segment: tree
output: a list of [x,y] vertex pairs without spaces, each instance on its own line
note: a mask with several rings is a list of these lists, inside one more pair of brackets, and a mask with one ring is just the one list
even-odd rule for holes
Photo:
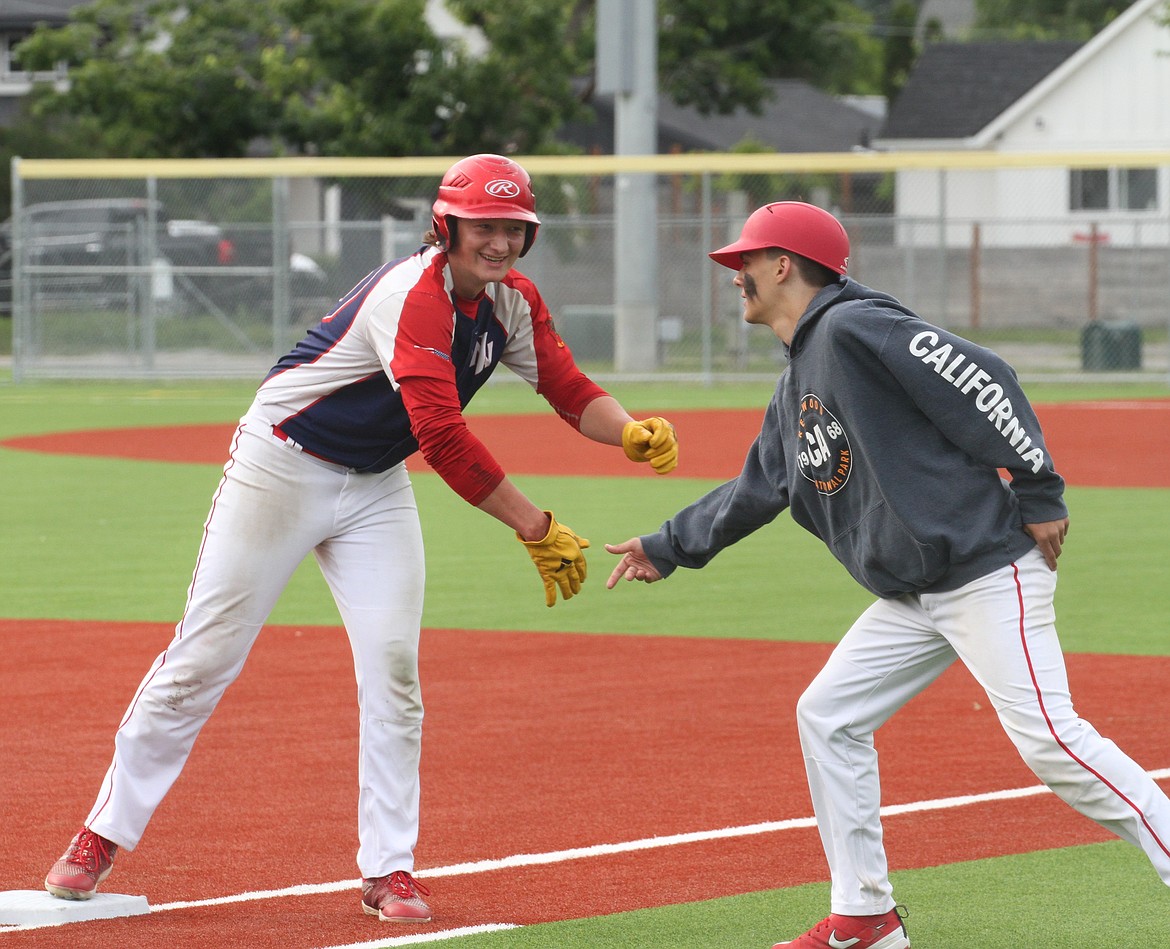
[[289,145],[296,151],[332,155],[412,155],[445,154],[439,123],[445,97],[444,76],[459,63],[445,58],[443,46],[423,17],[424,0],[285,0],[277,4],[289,19],[299,39],[296,49],[280,57],[277,83],[287,89],[285,108],[270,137]]
[[577,80],[590,71],[594,44],[594,0],[523,0],[506,4],[491,0],[446,0],[447,8],[469,26],[480,29],[487,41],[487,50],[482,57],[461,56],[448,78],[449,84],[443,130],[450,155],[471,152],[485,129],[506,145],[498,150],[527,153],[565,150],[556,143],[555,134],[566,121],[586,115]]
[[915,35],[915,28],[919,12],[915,0],[894,0],[888,12],[889,24],[883,43],[883,73],[881,93],[889,100],[895,97],[907,80],[919,51]]
[[19,47],[27,68],[45,68],[61,60],[70,64],[68,91],[38,90],[30,106],[34,116],[65,115],[98,119],[112,154],[139,157],[233,157],[245,154],[258,139],[276,153],[427,154],[436,95],[432,78],[422,65],[428,58],[441,63],[441,45],[422,18],[424,0],[278,0],[263,4],[227,0],[98,0],[75,10],[70,24],[60,29],[42,28]]
[[976,0],[976,14],[975,29],[980,36],[992,36],[1007,39],[1088,40],[1132,4],[1133,0]]
[[878,93],[881,71],[881,44],[871,36],[872,17],[850,0],[722,0],[660,0],[659,64],[661,89],[681,105],[694,105],[701,113],[729,112],[740,106],[757,109],[766,91],[763,80],[773,78],[805,79],[825,91],[836,93]]
[[[22,114],[8,128],[0,128],[0,165],[8,169],[14,156],[33,159],[42,158],[92,158],[106,155],[101,129],[93,122],[66,120],[34,120]],[[9,217],[13,197],[11,174],[0,175],[0,221]]]
[[46,69],[61,61],[69,64],[69,89],[63,92],[39,86],[30,98],[29,111],[34,118],[71,117],[80,124],[97,123],[108,154],[140,157],[233,156],[243,154],[251,140],[264,133],[279,112],[281,87],[265,84],[265,65],[287,40],[286,23],[263,6],[215,0],[184,4],[178,0],[99,0],[75,9],[70,23],[62,28],[41,28],[19,47],[23,65],[30,69]]
[[[234,157],[261,146],[277,154],[376,155],[466,154],[474,151],[535,152],[559,150],[554,134],[567,120],[580,116],[589,96],[595,33],[595,0],[446,0],[450,11],[485,34],[488,52],[480,56],[435,36],[424,16],[423,0],[97,0],[75,9],[67,27],[40,29],[18,50],[27,69],[48,68],[63,60],[70,65],[68,90],[41,88],[31,97],[29,113],[34,121],[72,122],[101,138],[101,153],[137,157]],[[881,78],[881,46],[870,34],[870,15],[848,0],[660,0],[660,80],[665,93],[704,112],[759,107],[769,78],[805,78],[830,91],[877,92]]]

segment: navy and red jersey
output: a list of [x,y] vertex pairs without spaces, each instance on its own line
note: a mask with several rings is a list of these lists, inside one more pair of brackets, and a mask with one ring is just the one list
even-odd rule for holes
[[514,270],[472,302],[456,297],[445,254],[435,247],[424,247],[411,256],[387,263],[366,277],[268,373],[248,414],[262,419],[313,456],[359,471],[378,472],[396,465],[421,448],[424,457],[449,485],[472,504],[480,503],[505,476],[485,446],[467,428],[461,412],[501,362],[535,388],[568,423],[579,429],[581,413],[590,402],[606,393],[578,369],[567,346],[555,331],[549,312],[534,283]]

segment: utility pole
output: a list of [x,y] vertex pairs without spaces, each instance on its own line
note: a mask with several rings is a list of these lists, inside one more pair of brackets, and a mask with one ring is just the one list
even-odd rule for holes
[[[646,173],[617,173],[615,181],[614,265],[615,288],[615,367],[620,372],[654,370],[657,362],[658,280],[656,175]],[[657,149],[657,0],[598,0],[597,31],[597,92],[614,95],[615,155],[656,155]]]

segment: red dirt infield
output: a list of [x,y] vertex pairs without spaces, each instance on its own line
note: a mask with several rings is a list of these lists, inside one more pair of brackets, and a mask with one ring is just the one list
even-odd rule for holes
[[[1036,406],[1050,453],[1069,485],[1103,487],[1170,487],[1170,466],[1156,461],[1170,457],[1170,400],[1139,400],[1122,402],[1048,404]],[[604,476],[654,476],[649,466],[633,466],[617,451],[580,437],[550,412],[538,415],[468,416],[468,425],[485,442],[506,471],[517,474]],[[3,447],[60,454],[80,454],[148,460],[220,464],[225,461],[233,425],[214,425],[76,431],[10,438],[0,443]],[[679,434],[681,450],[677,476],[726,480],[738,474],[745,452],[758,432],[763,410],[693,410],[668,413]],[[413,471],[429,470],[418,454],[407,463]],[[566,472],[566,459],[571,459],[571,470]]]
[[[340,628],[271,626],[262,634],[245,669],[205,728],[187,766],[134,853],[120,853],[106,892],[145,894],[157,910],[148,916],[0,935],[4,947],[109,947],[166,945],[303,949],[491,923],[530,924],[751,892],[824,879],[825,867],[815,830],[811,827],[523,867],[448,874],[442,869],[463,863],[806,817],[811,813],[792,713],[796,698],[831,649],[828,645],[619,636],[426,630],[421,657],[427,718],[423,757],[423,817],[417,864],[431,890],[435,921],[418,927],[381,924],[361,914],[356,889],[161,910],[160,906],[291,886],[355,880],[356,721],[352,662]],[[0,638],[10,659],[6,680],[5,766],[0,776],[8,850],[0,870],[0,889],[34,889],[84,817],[108,761],[113,731],[140,676],[171,635],[159,624],[0,620]],[[886,805],[1035,786],[968,673],[955,667],[879,732]],[[900,815],[885,820],[891,867],[896,870],[1112,839],[1047,793],[1037,797]],[[1149,769],[1170,763],[1170,731],[1150,726],[1170,718],[1170,659],[1079,655],[1068,662],[1081,713]]]

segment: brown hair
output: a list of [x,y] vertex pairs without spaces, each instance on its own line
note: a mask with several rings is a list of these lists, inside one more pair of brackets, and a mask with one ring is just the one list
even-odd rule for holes
[[801,255],[785,249],[772,247],[767,249],[770,259],[774,259],[781,254],[789,256],[802,280],[811,285],[818,287],[824,287],[838,282],[840,278],[839,274],[830,268]]

